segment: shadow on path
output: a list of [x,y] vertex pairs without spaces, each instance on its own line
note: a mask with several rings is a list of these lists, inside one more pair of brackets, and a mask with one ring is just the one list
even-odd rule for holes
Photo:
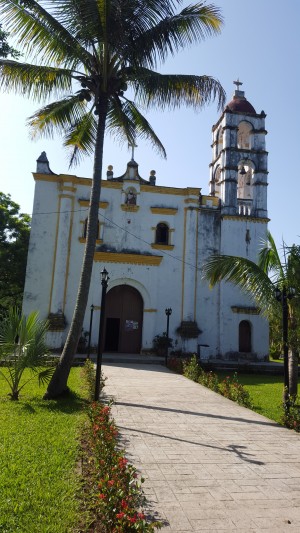
[[158,437],[174,441],[186,443],[208,448],[219,450],[223,452],[230,452],[235,454],[242,460],[246,462],[258,465],[263,465],[266,463],[256,460],[248,458],[254,455],[243,450],[247,450],[247,447],[238,445],[231,444],[226,447],[222,447],[214,445],[201,443],[187,440],[163,434],[159,434],[143,430],[121,426],[118,426],[118,428],[123,430],[130,431]]
[[209,413],[203,413],[165,407],[155,406],[151,406],[147,405],[115,401],[116,405],[132,407],[147,409],[157,411],[163,411],[184,414],[193,415],[199,417],[203,417],[215,419],[227,420],[241,422],[249,424],[263,425],[266,426],[278,427],[283,428],[277,423],[272,421],[264,420],[254,420],[243,418],[237,417],[233,417],[222,415],[217,415]]

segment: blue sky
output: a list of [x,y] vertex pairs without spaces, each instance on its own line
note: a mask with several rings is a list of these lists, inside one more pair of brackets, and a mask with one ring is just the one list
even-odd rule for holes
[[[234,91],[233,81],[238,77],[243,83],[242,89],[258,113],[262,110],[266,111],[267,147],[269,154],[269,177],[268,200],[270,229],[279,247],[283,237],[287,244],[300,244],[298,185],[300,171],[296,164],[298,151],[298,124],[300,116],[299,82],[300,78],[299,44],[300,0],[288,0],[284,3],[274,0],[210,0],[220,7],[225,21],[221,35],[208,39],[197,47],[193,46],[168,61],[160,70],[164,72],[212,75],[222,83],[229,102]],[[160,159],[149,144],[140,142],[135,154],[141,176],[148,179],[150,170],[156,170],[158,185],[182,187],[189,186],[202,187],[202,194],[208,193],[209,167],[211,160],[211,127],[218,119],[217,105],[213,103],[202,111],[196,113],[183,107],[176,111],[147,113],[147,117],[167,150],[167,160]],[[37,157],[45,149],[52,169],[55,173],[70,173],[90,178],[93,163],[89,157],[79,166],[69,171],[67,155],[63,149],[61,139],[30,141],[25,119],[40,106],[23,98],[1,93],[0,98],[0,114],[2,125],[0,132],[1,161],[0,190],[11,195],[13,200],[20,204],[23,212],[31,213],[34,193],[34,183],[31,172],[35,170]],[[107,165],[113,164],[115,175],[122,174],[131,155],[127,146],[121,146],[108,136],[105,143],[104,160],[104,177]],[[184,1],[182,5],[190,5],[194,1]]]

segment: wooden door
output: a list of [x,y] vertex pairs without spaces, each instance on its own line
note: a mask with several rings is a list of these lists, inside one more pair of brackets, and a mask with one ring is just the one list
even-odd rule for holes
[[122,353],[140,353],[142,340],[143,303],[143,300],[139,292],[134,288],[128,285],[119,285],[108,291],[106,298],[106,320],[105,351],[114,351]]

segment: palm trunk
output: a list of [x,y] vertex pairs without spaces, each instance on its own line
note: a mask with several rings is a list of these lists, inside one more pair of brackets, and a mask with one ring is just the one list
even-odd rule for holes
[[293,398],[297,397],[298,377],[298,355],[293,348],[292,350],[289,350],[289,395]]
[[100,201],[104,137],[108,103],[107,96],[104,94],[100,101],[94,159],[93,177],[90,200],[86,242],[80,279],[76,302],[72,320],[66,342],[57,367],[49,384],[43,399],[52,399],[61,395],[67,391],[67,382],[76,351],[78,342],[81,332],[89,293],[97,235],[98,223],[99,199]]

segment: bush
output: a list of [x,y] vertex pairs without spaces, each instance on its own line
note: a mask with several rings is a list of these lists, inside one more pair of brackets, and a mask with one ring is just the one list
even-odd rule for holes
[[223,396],[240,404],[248,408],[252,408],[252,402],[248,391],[244,389],[243,385],[238,382],[238,378],[236,372],[231,379],[228,375],[221,383],[216,373],[210,372],[205,372],[197,361],[196,355],[192,359],[184,364],[184,376],[202,385],[207,387],[215,392],[222,394]]
[[300,432],[300,406],[296,404],[297,398],[295,398],[293,402],[291,404],[288,409],[284,409],[284,412],[282,418],[282,422],[287,428],[295,430],[296,432]]

